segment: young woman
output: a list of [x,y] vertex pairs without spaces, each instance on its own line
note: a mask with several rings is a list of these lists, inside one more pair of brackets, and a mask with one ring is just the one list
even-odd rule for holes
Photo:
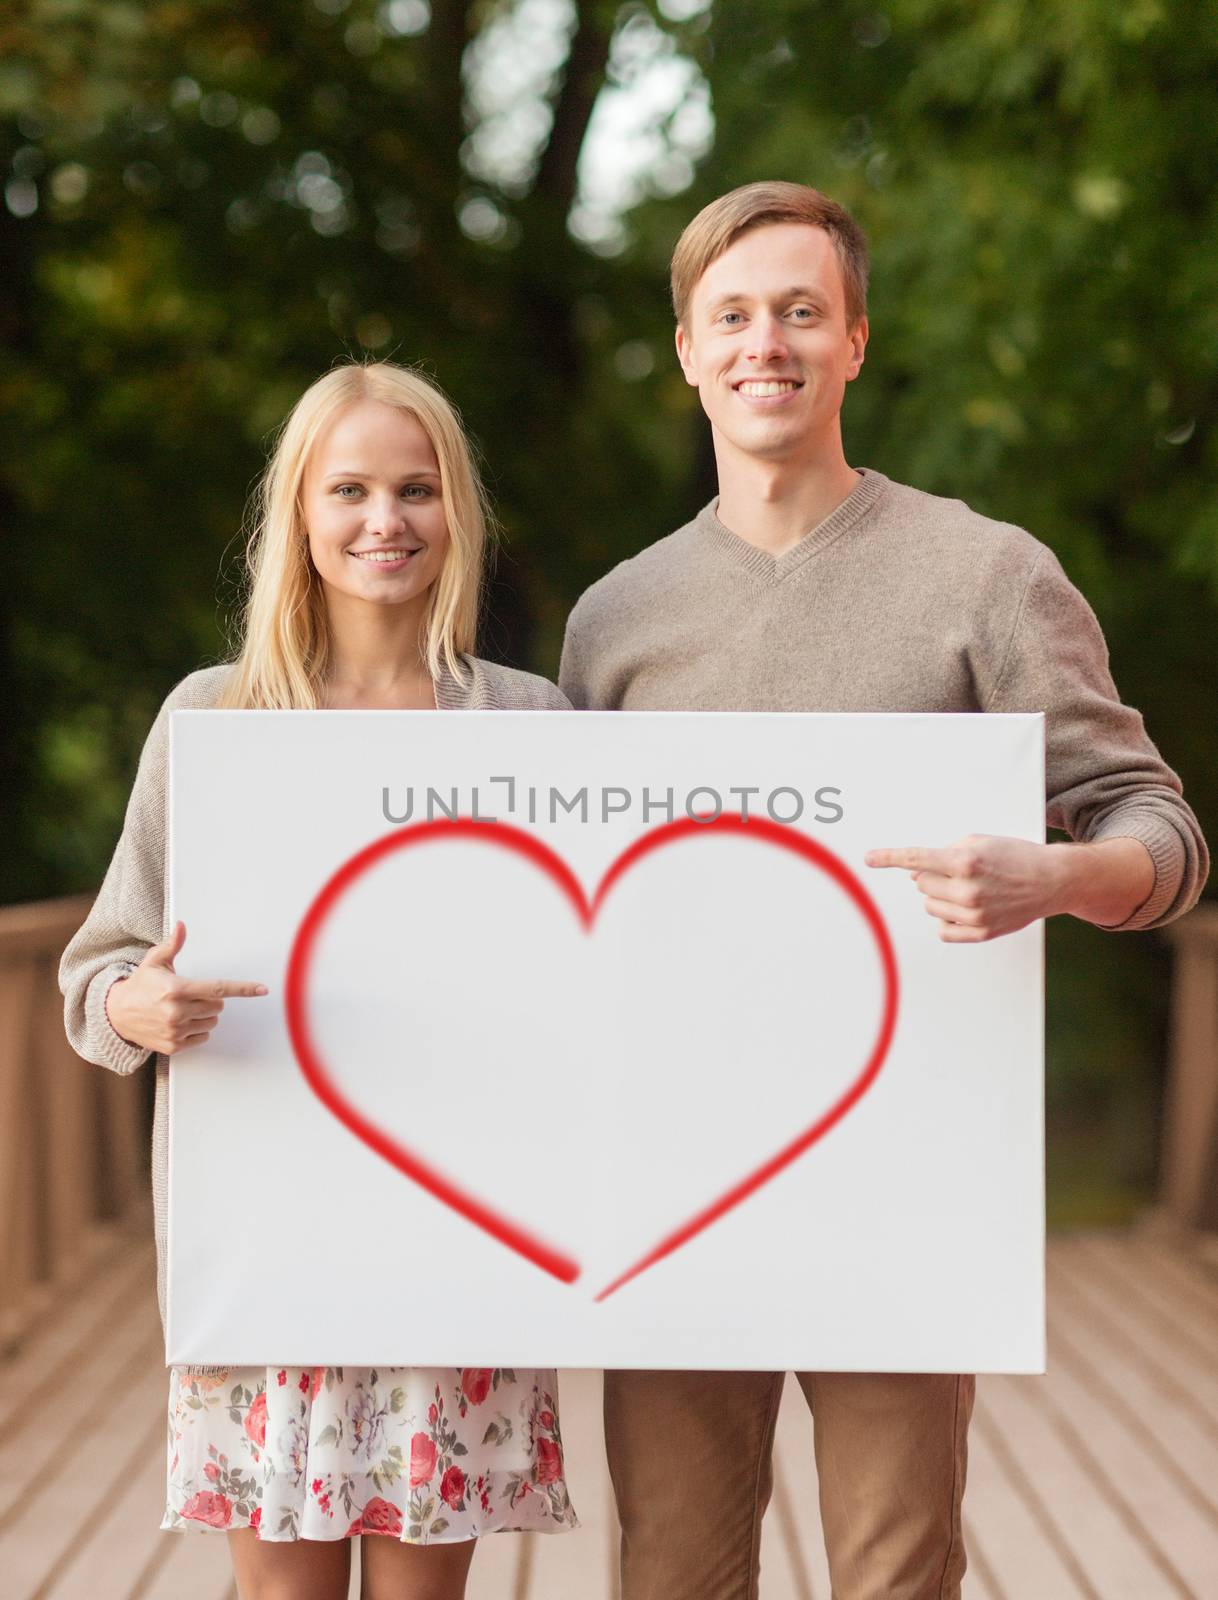
[[[416,374],[388,364],[340,366],[309,387],[288,418],[264,478],[250,554],[252,578],[240,655],[231,665],[194,672],[170,694],[146,742],[118,847],[90,916],[65,953],[60,971],[69,1037],[85,1058],[124,1073],[157,1056],[153,1172],[159,1275],[163,1286],[168,1056],[206,1041],[229,997],[255,1002],[266,988],[249,981],[187,981],[173,971],[186,929],[167,926],[164,865],[168,715],[175,708],[561,709],[568,703],[550,682],[472,657],[486,539],[485,500],[460,422],[442,394]],[[168,1493],[164,1527],[227,1529],[241,1600],[338,1600],[348,1592],[350,1538],[366,1534],[361,1555],[364,1600],[460,1600],[476,1537],[503,1529],[559,1530],[576,1525],[563,1477],[554,1372],[475,1369],[173,1369],[170,1376]]]

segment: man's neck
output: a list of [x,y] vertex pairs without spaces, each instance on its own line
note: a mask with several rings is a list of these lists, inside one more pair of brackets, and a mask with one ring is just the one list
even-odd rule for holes
[[739,537],[778,558],[828,517],[853,491],[861,480],[839,452],[827,461],[788,463],[765,462],[717,451],[720,487],[718,514],[720,522]]

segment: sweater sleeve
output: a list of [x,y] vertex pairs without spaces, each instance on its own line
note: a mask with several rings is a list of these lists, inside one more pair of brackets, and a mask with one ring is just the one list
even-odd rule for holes
[[122,833],[98,894],[86,920],[64,951],[58,977],[65,1002],[65,1026],[71,1045],[84,1059],[127,1075],[147,1060],[150,1052],[123,1039],[110,1025],[105,1008],[106,994],[115,981],[132,973],[150,947],[164,938],[164,888],[169,719],[173,696],[162,707],[145,742],[126,812]]
[[1126,836],[1141,841],[1152,858],[1156,875],[1150,896],[1120,928],[1132,930],[1162,925],[1187,911],[1197,900],[1208,872],[1208,851],[1195,816],[1183,798],[1181,784],[1146,733],[1141,714],[1121,702],[1109,670],[1107,648],[1095,615],[1047,548],[1033,566],[987,711],[1044,711],[1046,720],[1046,795],[1048,824],[1085,843]]
[[590,705],[590,688],[587,681],[581,635],[581,617],[582,601],[571,610],[566,626],[559,670],[559,688],[574,709],[588,709]]

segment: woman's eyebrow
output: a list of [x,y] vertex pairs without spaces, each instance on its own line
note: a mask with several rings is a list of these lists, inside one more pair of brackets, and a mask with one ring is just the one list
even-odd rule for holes
[[[333,479],[361,479],[376,475],[355,469],[342,469],[324,474],[324,481],[329,481]],[[411,468],[395,476],[414,478],[426,477],[439,480],[439,473],[428,467]]]

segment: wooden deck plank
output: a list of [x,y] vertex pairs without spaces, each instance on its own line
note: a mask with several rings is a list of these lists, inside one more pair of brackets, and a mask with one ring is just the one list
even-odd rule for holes
[[[152,1244],[127,1240],[101,1259],[87,1279],[13,1358],[0,1363],[0,1439],[5,1437],[32,1405],[37,1405],[74,1369],[91,1362],[98,1338],[136,1300],[147,1300],[149,1282],[155,1285],[155,1259]],[[155,1316],[154,1289],[152,1299]]]
[[1123,1422],[1174,1479],[1180,1491],[1213,1519],[1218,1520],[1218,1433],[1196,1409],[1186,1391],[1178,1383],[1165,1384],[1139,1357],[1136,1347],[1118,1333],[1092,1303],[1077,1294],[1068,1279],[1050,1271],[1050,1351],[1054,1367],[1064,1365],[1091,1390],[1097,1402]]
[[1151,1256],[1137,1257],[1132,1241],[1126,1237],[1110,1238],[1094,1235],[1084,1235],[1072,1241],[1075,1248],[1091,1260],[1111,1277],[1130,1287],[1134,1295],[1159,1326],[1169,1328],[1175,1337],[1190,1348],[1211,1371],[1218,1360],[1218,1311],[1199,1272],[1190,1280],[1179,1281],[1170,1265]]
[[1182,1491],[1181,1481],[1142,1430],[1131,1426],[1125,1414],[1106,1405],[1080,1377],[1072,1362],[1054,1358],[1051,1350],[1049,1375],[1042,1381],[1041,1394],[1053,1412],[1057,1428],[1121,1512],[1126,1523],[1138,1536],[1176,1592],[1203,1597],[1218,1573],[1218,1522],[1212,1510]]
[[533,1536],[505,1533],[480,1540],[474,1557],[467,1589],[467,1600],[519,1600],[527,1600],[532,1551],[528,1547]]
[[[39,1492],[44,1479],[57,1473],[62,1458],[87,1456],[108,1448],[110,1430],[117,1417],[127,1410],[133,1390],[150,1397],[155,1389],[144,1384],[145,1375],[150,1372],[163,1407],[165,1384],[159,1323],[150,1328],[145,1308],[136,1303],[98,1338],[89,1357],[72,1366],[52,1392],[16,1415],[0,1442],[0,1538],[6,1534],[10,1524],[21,1517],[24,1503]],[[153,1414],[150,1409],[143,1418],[146,1424]]]
[[59,1566],[30,1600],[79,1600],[98,1591],[97,1575],[104,1572],[107,1591],[116,1597],[127,1597],[141,1577],[161,1535],[156,1531],[165,1506],[164,1426],[159,1416],[136,1444],[131,1460],[123,1463],[112,1478],[109,1496],[80,1540],[64,1552]]
[[1006,1600],[994,1577],[993,1569],[983,1548],[978,1546],[966,1519],[964,1529],[965,1544],[968,1564],[961,1586],[962,1600]]
[[[1128,1250],[1132,1272],[1140,1279],[1150,1278],[1162,1281],[1174,1298],[1191,1304],[1205,1320],[1211,1334],[1218,1322],[1218,1256],[1188,1250],[1172,1238],[1148,1230],[1121,1237],[1121,1243]],[[1094,1235],[1099,1240],[1107,1235]]]
[[989,1379],[979,1386],[979,1402],[969,1438],[969,1466],[966,1496],[966,1544],[972,1569],[982,1569],[994,1600],[1020,1600],[1033,1596],[1040,1600],[1097,1600],[1094,1591],[1072,1565],[1039,1494],[1001,1438],[990,1415],[986,1393]]
[[1103,1314],[1111,1330],[1119,1330],[1148,1371],[1154,1372],[1159,1382],[1169,1386],[1204,1419],[1202,1426],[1218,1429],[1218,1368],[1213,1360],[1199,1354],[1179,1337],[1171,1317],[1138,1294],[1136,1278],[1115,1276],[1112,1266],[1076,1249],[1073,1240],[1063,1240],[1052,1256],[1053,1265],[1068,1277],[1073,1288]]
[[[0,1564],[11,1596],[42,1600],[60,1571],[104,1523],[109,1509],[127,1475],[136,1473],[157,1433],[162,1435],[165,1379],[157,1360],[161,1333],[158,1324],[152,1337],[136,1347],[124,1369],[108,1371],[115,1390],[99,1397],[83,1428],[67,1407],[50,1402],[42,1415],[49,1432],[49,1451],[43,1451],[39,1475],[27,1485],[0,1537]],[[136,1539],[147,1539],[145,1532],[130,1530]]]
[[123,1600],[237,1600],[226,1536],[216,1532],[199,1530],[175,1530],[157,1534],[154,1556]]
[[1154,1549],[1148,1549],[1139,1529],[1129,1527],[1121,1506],[1112,1500],[1093,1460],[1078,1448],[1079,1440],[1063,1431],[1039,1390],[1045,1380],[994,1378],[988,1382],[978,1406],[982,1429],[988,1425],[990,1443],[1009,1452],[1009,1467],[1018,1469],[1029,1504],[1035,1504],[1046,1531],[1084,1593],[1104,1600],[1193,1600],[1164,1574]]
[[795,1494],[782,1464],[775,1461],[772,1498],[763,1524],[760,1554],[761,1587],[769,1600],[821,1600],[829,1594],[828,1588],[816,1586],[810,1562],[808,1533],[802,1497]]
[[[970,1559],[966,1600],[1218,1600],[1218,1280],[1203,1264],[1153,1235],[1081,1235],[1052,1240],[1049,1253],[1050,1373],[1046,1379],[982,1378],[971,1445],[966,1525]],[[216,1534],[160,1534],[164,1385],[151,1244],[143,1239],[112,1255],[18,1354],[0,1366],[0,1568],[5,1600],[237,1600],[225,1540]],[[617,1600],[617,1518],[603,1456],[599,1373],[561,1374],[564,1440],[570,1483],[583,1528],[573,1535],[488,1538],[474,1562],[468,1600]],[[799,1386],[787,1383],[776,1432],[774,1500],[762,1530],[762,1600],[829,1600],[810,1421]]]
[[1181,1374],[1169,1348],[1151,1336],[1152,1349],[1148,1349],[1146,1330],[1129,1317],[1126,1305],[1108,1300],[1086,1281],[1060,1278],[1052,1267],[1049,1280],[1057,1303],[1064,1306],[1072,1296],[1086,1325],[1108,1348],[1122,1355],[1123,1369],[1137,1372],[1139,1385],[1151,1398],[1151,1407],[1184,1415],[1192,1431],[1218,1443],[1218,1421],[1203,1401],[1199,1400],[1187,1373]]

